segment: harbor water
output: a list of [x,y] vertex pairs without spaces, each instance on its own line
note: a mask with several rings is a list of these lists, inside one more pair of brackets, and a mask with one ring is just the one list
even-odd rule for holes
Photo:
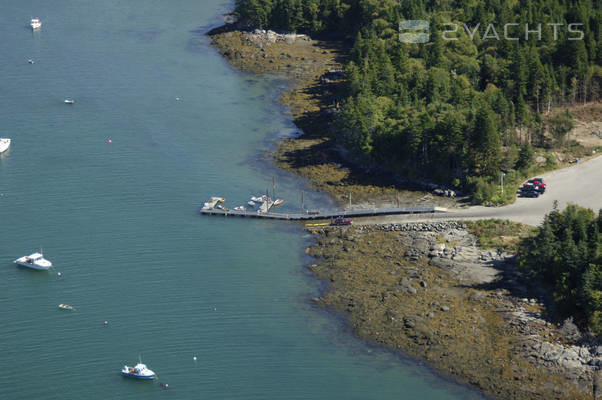
[[[330,200],[312,191],[303,180],[275,169],[264,155],[277,137],[293,135],[296,130],[276,99],[286,83],[273,78],[248,75],[233,70],[210,46],[204,32],[220,23],[233,1],[152,0],[58,1],[27,0],[3,3],[0,18],[0,137],[12,138],[11,148],[0,156],[0,399],[158,399],[168,395],[174,399],[478,399],[482,395],[438,377],[423,365],[357,340],[339,318],[311,304],[324,286],[306,270],[311,261],[303,254],[311,239],[296,223],[202,217],[198,209],[211,196],[225,196],[230,206],[245,204],[251,195],[262,195],[276,177],[278,197],[286,200],[283,210],[297,211],[304,189],[306,203],[312,207],[328,205]],[[15,266],[12,260],[41,249],[55,267],[49,272],[38,272]],[[137,381],[119,376],[123,365],[137,363],[138,357],[159,375],[156,382]],[[28,22],[37,15],[43,23],[41,30],[32,33]],[[60,303],[73,305],[75,312],[58,309]],[[159,383],[169,383],[167,394]]]

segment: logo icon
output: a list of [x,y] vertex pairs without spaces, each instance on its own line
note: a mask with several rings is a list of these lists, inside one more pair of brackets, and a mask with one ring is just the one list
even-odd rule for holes
[[[426,33],[430,30],[430,25],[429,21],[423,20],[404,20],[399,22],[399,32],[400,30],[399,38],[400,42],[405,43],[424,43],[429,42],[430,38],[430,34]],[[411,31],[415,33],[406,32],[403,31]],[[421,31],[427,31],[427,32],[419,32]]]

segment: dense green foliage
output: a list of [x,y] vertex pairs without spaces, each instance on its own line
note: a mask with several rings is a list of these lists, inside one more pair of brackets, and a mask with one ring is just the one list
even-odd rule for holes
[[554,211],[547,215],[543,224],[539,229],[536,237],[524,239],[519,256],[519,264],[529,279],[535,279],[549,288],[562,316],[572,316],[581,322],[582,326],[587,326],[598,336],[602,336],[602,234],[602,209],[596,218],[593,211],[570,205],[562,212]]
[[[365,159],[381,163],[395,171],[413,177],[425,177],[456,185],[461,184],[473,192],[479,188],[488,198],[495,190],[501,170],[528,168],[531,161],[529,146],[564,145],[573,122],[570,114],[564,113],[552,118],[546,118],[555,108],[599,100],[602,92],[602,0],[486,0],[452,0],[438,1],[414,0],[237,0],[237,9],[241,23],[248,26],[303,32],[320,35],[337,35],[354,43],[346,70],[346,83],[338,97],[341,108],[333,128],[333,135]],[[400,43],[398,23],[406,19],[425,19],[430,21],[430,42],[423,44]],[[504,153],[514,145],[522,148],[520,158],[508,158]],[[580,36],[568,30],[568,23],[583,23],[572,29],[583,31],[583,40],[568,40]],[[442,33],[454,29],[444,23],[457,23],[457,32],[444,35],[458,40],[444,40]],[[526,40],[526,23],[531,32],[541,23],[541,40],[533,31]],[[508,36],[520,40],[504,40],[504,26],[508,22]],[[549,23],[563,24],[553,28]]]

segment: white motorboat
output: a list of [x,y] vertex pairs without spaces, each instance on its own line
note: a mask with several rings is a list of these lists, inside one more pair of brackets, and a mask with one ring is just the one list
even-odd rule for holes
[[209,201],[204,203],[203,207],[201,208],[204,210],[211,210],[217,208],[222,205],[219,203],[223,203],[227,200],[225,198],[217,197],[211,197]]
[[64,102],[66,104],[73,104],[76,102],[72,99],[65,99]]
[[41,28],[42,24],[39,18],[36,17],[36,18],[31,19],[30,24],[32,30],[37,30]]
[[73,306],[66,304],[59,304],[58,307],[63,310],[74,311],[75,311],[75,308]]
[[246,211],[245,207],[243,206],[237,206],[239,207],[235,207],[234,210],[237,211]]
[[252,201],[256,203],[263,203],[267,201],[268,200],[268,196],[267,195],[264,195],[260,196],[253,196],[249,199]]
[[0,138],[0,153],[4,152],[5,151],[9,148],[11,143],[11,139],[7,138]]
[[14,261],[17,265],[38,270],[48,270],[52,267],[52,263],[48,260],[44,258],[42,252],[38,253],[34,253],[28,256],[22,257]]
[[251,202],[250,200],[247,204],[251,207],[255,207],[256,203],[255,202],[251,200]]
[[140,362],[133,367],[128,367],[130,366],[125,365],[121,372],[121,375],[134,378],[140,379],[151,380],[155,378],[156,374],[152,370],[148,369],[146,365],[144,364]]
[[274,201],[273,206],[276,207],[282,205],[284,202],[284,200],[280,199],[276,199],[278,200]]

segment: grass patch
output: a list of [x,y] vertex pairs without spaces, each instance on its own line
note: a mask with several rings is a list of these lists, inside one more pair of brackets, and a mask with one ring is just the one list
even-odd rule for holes
[[507,220],[493,219],[488,220],[470,221],[466,223],[470,232],[477,237],[480,247],[487,249],[496,249],[508,252],[516,252],[520,241],[526,237],[535,236],[537,229],[524,224],[514,222]]

